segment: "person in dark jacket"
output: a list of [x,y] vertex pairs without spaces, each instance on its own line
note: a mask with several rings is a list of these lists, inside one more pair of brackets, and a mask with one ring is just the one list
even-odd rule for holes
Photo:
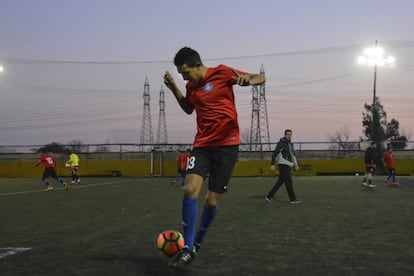
[[284,182],[291,204],[298,204],[302,202],[296,198],[293,187],[291,172],[292,166],[295,170],[299,170],[298,163],[294,151],[294,147],[291,141],[292,134],[292,130],[288,129],[284,133],[284,137],[280,139],[272,155],[271,164],[270,170],[275,170],[275,161],[277,158],[278,164],[278,168],[279,176],[276,182],[265,198],[266,203],[271,203],[274,196],[277,191]]
[[369,187],[372,188],[376,187],[376,185],[372,183],[372,177],[376,166],[375,161],[376,149],[377,145],[376,142],[371,142],[371,143],[370,147],[368,147],[365,153],[365,162],[366,172],[363,181],[362,185],[365,187]]

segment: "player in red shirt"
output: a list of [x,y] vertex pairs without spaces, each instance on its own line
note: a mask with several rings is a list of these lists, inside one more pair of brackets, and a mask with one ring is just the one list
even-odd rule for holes
[[181,169],[183,177],[180,188],[183,189],[185,189],[185,176],[187,169],[188,164],[190,156],[191,156],[191,149],[187,149],[186,152],[181,155],[181,160],[180,166],[181,164]]
[[177,170],[177,174],[174,181],[171,184],[174,186],[176,186],[179,179],[182,177],[184,182],[184,179],[185,175],[183,174],[182,167],[182,163],[183,155],[178,148],[176,151]]
[[[399,184],[396,180],[396,174],[394,166],[393,158],[393,154],[392,149],[393,148],[389,147],[387,152],[383,155],[383,161],[385,164],[385,165],[389,172],[388,176],[385,180],[386,183],[389,184],[397,185]],[[389,181],[392,179],[392,182]]]
[[182,178],[180,188],[184,189],[185,183],[185,174],[187,167],[188,160],[190,155],[190,149],[187,149],[187,151],[183,153],[181,153],[179,149],[176,150],[177,166],[177,175],[175,179],[176,180],[171,183],[175,186],[176,186],[179,179]]
[[[238,154],[238,146],[240,142],[238,121],[233,90],[233,85],[247,86],[252,85],[261,85],[266,81],[265,76],[260,74],[251,74],[223,65],[212,68],[206,67],[202,62],[199,53],[189,47],[184,47],[177,52],[174,59],[174,65],[187,83],[185,96],[180,90],[170,72],[166,72],[164,76],[164,83],[172,92],[181,108],[189,115],[196,111],[197,123],[197,131],[188,163],[186,175],[184,195],[182,203],[182,217],[183,233],[185,241],[185,248],[169,263],[169,267],[180,267],[190,263],[195,257],[195,252],[200,246],[209,227],[217,215],[217,207],[221,198],[222,194],[226,192]],[[208,190],[205,200],[197,233],[195,231],[198,209],[198,199],[204,180],[209,175]]]
[[45,149],[41,148],[40,151],[42,153],[40,158],[34,165],[34,166],[38,166],[41,164],[43,164],[45,168],[41,179],[45,184],[47,187],[47,191],[53,190],[53,186],[48,182],[47,178],[50,177],[54,178],[57,181],[64,186],[65,190],[68,190],[68,185],[62,179],[57,176],[55,168],[56,166],[56,162],[54,158],[50,155],[46,153]]

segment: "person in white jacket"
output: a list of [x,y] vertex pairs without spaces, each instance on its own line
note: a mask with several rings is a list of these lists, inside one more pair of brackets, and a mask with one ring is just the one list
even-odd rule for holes
[[302,202],[297,199],[294,192],[292,179],[291,174],[291,170],[292,166],[295,170],[299,170],[298,163],[294,151],[294,147],[291,141],[292,134],[292,130],[288,129],[284,132],[284,137],[280,139],[272,155],[271,164],[270,170],[275,170],[275,161],[277,158],[278,164],[278,168],[279,176],[276,182],[265,198],[266,203],[271,203],[274,196],[277,191],[284,182],[291,204],[297,204]]

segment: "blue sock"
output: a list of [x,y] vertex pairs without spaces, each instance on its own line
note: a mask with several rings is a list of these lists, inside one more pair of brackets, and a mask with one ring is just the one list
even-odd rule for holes
[[60,178],[59,177],[55,179],[59,182],[59,183],[63,185],[64,183],[64,181]]
[[364,177],[362,182],[365,183],[367,178],[365,177]]
[[392,173],[392,178],[393,182],[397,181],[395,179],[395,173]]
[[185,178],[183,178],[181,183],[181,187],[184,187],[185,185]]
[[370,178],[369,180],[368,178],[368,184],[371,184],[372,183]]
[[50,186],[50,184],[47,179],[42,179],[42,183],[43,181],[46,186]]
[[198,244],[202,244],[205,235],[209,227],[215,219],[217,215],[218,211],[217,207],[212,208],[204,207],[203,210],[198,231],[194,241]]
[[197,203],[197,199],[185,198],[183,199],[182,208],[182,218],[183,234],[185,242],[185,246],[189,248],[191,250],[193,250],[194,244],[194,239],[195,225],[197,217],[197,210],[198,208]]

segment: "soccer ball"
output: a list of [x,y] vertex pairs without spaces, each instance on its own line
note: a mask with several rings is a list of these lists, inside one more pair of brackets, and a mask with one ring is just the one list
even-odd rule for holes
[[65,165],[66,168],[70,168],[71,165],[70,162],[66,162]]
[[176,255],[180,250],[184,248],[184,239],[181,233],[177,231],[173,230],[166,230],[164,231],[158,235],[157,242],[157,247],[162,255],[169,257],[172,257]]

